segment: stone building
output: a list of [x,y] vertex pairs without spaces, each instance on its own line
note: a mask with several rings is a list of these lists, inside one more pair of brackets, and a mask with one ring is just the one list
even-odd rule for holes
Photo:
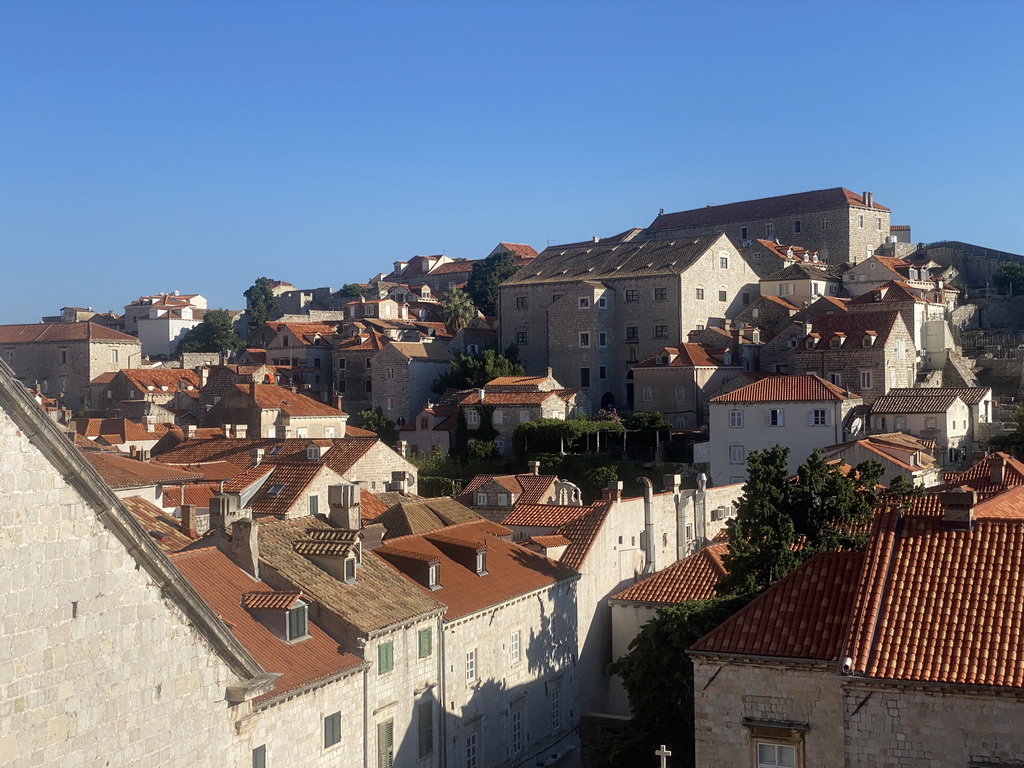
[[889,239],[890,209],[875,202],[870,191],[859,195],[844,188],[833,188],[720,205],[711,205],[699,209],[659,215],[647,229],[647,236],[660,239],[690,237],[724,232],[739,247],[751,246],[756,239],[762,238],[770,241],[779,238],[817,253],[825,263],[860,262],[871,256],[879,246]]
[[431,386],[451,365],[451,354],[443,342],[392,342],[375,355],[370,373],[372,382],[371,404],[373,408],[381,407],[387,417],[401,426],[420,412],[431,396]]
[[940,464],[950,468],[969,459],[974,439],[975,425],[972,421],[969,407],[957,393],[957,389],[937,388],[912,388],[893,390],[876,400],[871,408],[870,429],[874,432],[885,432],[892,430],[903,432],[935,443]]
[[176,368],[144,368],[140,369],[123,369],[114,373],[109,382],[96,393],[93,400],[95,407],[109,409],[126,400],[142,400],[160,405],[167,405],[175,399],[179,391],[193,392],[197,397],[201,382],[199,374],[193,370]]
[[204,420],[207,426],[233,425],[237,437],[298,438],[344,438],[348,416],[340,409],[275,384],[250,384],[238,384],[206,413]]
[[659,353],[641,362],[633,369],[635,390],[640,394],[635,405],[637,411],[661,412],[678,428],[694,428],[707,424],[708,396],[720,389],[724,383],[742,371],[741,365],[734,363],[731,349],[710,349],[698,344],[684,343],[674,347],[667,347]]
[[648,239],[635,230],[594,242],[549,247],[500,287],[500,350],[516,343],[527,372],[534,373],[549,367],[563,384],[580,390],[595,407],[634,405],[633,366],[669,345],[680,344],[691,330],[721,323],[725,318],[733,318],[758,295],[757,276],[726,236],[715,234],[668,239]]
[[1021,572],[1024,567],[1024,493],[1019,462],[997,455],[950,480],[977,490],[930,493],[905,511],[898,506],[877,511],[865,552],[828,552],[812,558],[699,641],[689,650],[694,664],[696,763],[701,768],[766,765],[924,766],[929,765],[1010,766],[1024,753],[1024,665],[1021,660]]
[[852,467],[868,460],[878,461],[883,467],[883,473],[878,482],[887,487],[896,477],[903,476],[915,485],[931,487],[941,482],[940,465],[935,456],[937,448],[934,440],[921,439],[901,432],[869,435],[825,448],[823,452],[828,460],[840,460]]
[[763,296],[776,296],[800,308],[807,306],[824,296],[837,296],[843,291],[839,268],[815,262],[796,262],[762,278],[760,291]]
[[126,332],[139,338],[143,355],[169,357],[189,330],[200,324],[207,309],[207,300],[199,294],[185,295],[175,292],[141,297],[125,307],[124,321]]
[[298,323],[271,321],[265,324],[275,331],[265,344],[267,363],[274,366],[291,366],[291,379],[311,396],[326,402],[332,389],[332,349],[337,323],[322,323],[318,322]]
[[348,412],[355,417],[361,412],[372,408],[372,357],[383,349],[388,342],[383,335],[371,329],[364,332],[357,332],[338,338],[332,351],[332,361],[334,390],[337,395],[342,397]]
[[105,373],[111,373],[139,362],[141,355],[139,340],[126,334],[91,323],[42,323],[31,325],[12,325],[0,326],[0,355],[3,361],[14,370],[18,379],[27,387],[38,385],[40,393],[60,398],[66,407],[76,411],[91,405],[90,381]]

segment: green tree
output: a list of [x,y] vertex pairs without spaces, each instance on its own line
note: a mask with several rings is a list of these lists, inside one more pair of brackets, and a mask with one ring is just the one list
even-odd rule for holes
[[659,412],[650,412],[638,411],[629,415],[625,420],[625,424],[628,429],[653,431],[671,429],[671,424],[665,415]]
[[254,329],[269,320],[276,319],[282,315],[272,289],[272,281],[266,277],[259,277],[244,293],[247,303],[246,315],[248,319],[250,328]]
[[1019,404],[1015,412],[1016,429],[1012,433],[994,436],[989,440],[988,447],[991,452],[1008,452],[1018,458],[1024,456],[1024,404]]
[[525,375],[525,369],[518,361],[518,348],[512,344],[503,355],[490,348],[473,355],[459,353],[453,358],[450,369],[442,374],[432,385],[432,391],[440,394],[449,389],[467,389],[480,388],[493,379],[504,376],[518,376]]
[[381,440],[388,445],[392,445],[397,441],[398,435],[398,431],[395,422],[388,418],[384,412],[382,407],[378,406],[375,408],[359,412],[359,417],[363,428],[376,433]]
[[758,592],[790,572],[797,563],[797,558],[793,550],[796,532],[791,512],[792,504],[792,485],[787,481],[789,448],[777,445],[772,448],[752,451],[747,457],[748,479],[744,487],[736,517],[728,522],[729,551],[723,558],[728,574],[719,584],[719,594],[740,594]]
[[444,295],[442,301],[441,312],[445,322],[452,331],[456,333],[466,327],[476,315],[476,308],[467,293],[458,287],[451,287]]
[[1001,289],[1006,290],[1012,296],[1022,288],[1024,288],[1024,264],[1008,261],[1002,263],[999,270],[993,276],[993,282]]
[[474,262],[472,272],[467,285],[467,293],[477,308],[486,315],[493,316],[497,314],[498,286],[519,271],[518,260],[511,252],[505,251]]
[[194,352],[216,352],[237,351],[243,347],[243,342],[234,331],[232,316],[224,310],[211,310],[206,312],[203,321],[188,331],[178,344],[173,355],[174,358],[180,358],[183,353]]
[[897,502],[907,510],[913,503],[914,499],[923,497],[927,491],[923,484],[915,485],[911,479],[904,475],[898,475],[890,481],[889,485],[882,494],[883,498]]
[[355,283],[349,283],[344,285],[343,285],[338,289],[337,294],[341,296],[348,297],[352,296],[359,297],[364,297],[368,296],[368,291],[363,285]]

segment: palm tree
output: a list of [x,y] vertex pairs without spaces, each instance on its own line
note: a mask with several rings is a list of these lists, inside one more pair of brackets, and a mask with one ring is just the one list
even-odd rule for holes
[[475,316],[477,311],[468,294],[458,287],[452,287],[445,294],[442,303],[442,314],[446,323],[453,332],[457,333],[468,325]]

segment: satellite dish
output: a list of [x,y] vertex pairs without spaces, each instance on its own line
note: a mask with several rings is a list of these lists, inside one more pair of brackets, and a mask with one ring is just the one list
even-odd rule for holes
[[856,417],[851,421],[850,427],[851,433],[855,434],[860,432],[863,423],[861,417]]

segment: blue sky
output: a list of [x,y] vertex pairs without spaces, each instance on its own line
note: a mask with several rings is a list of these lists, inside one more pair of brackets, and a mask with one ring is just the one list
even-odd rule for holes
[[34,322],[68,304],[115,310],[142,294],[174,290],[203,293],[214,307],[241,308],[243,291],[260,274],[308,287],[360,281],[418,253],[481,258],[500,240],[527,242],[537,248],[648,224],[658,212],[836,186],[871,191],[920,242],[954,238],[1024,254],[1019,212],[1024,163],[1020,145],[1024,72],[1016,37],[1024,18],[1024,4],[912,2],[474,2],[470,3],[216,2],[9,2],[0,9],[0,252],[6,289],[0,323]]

